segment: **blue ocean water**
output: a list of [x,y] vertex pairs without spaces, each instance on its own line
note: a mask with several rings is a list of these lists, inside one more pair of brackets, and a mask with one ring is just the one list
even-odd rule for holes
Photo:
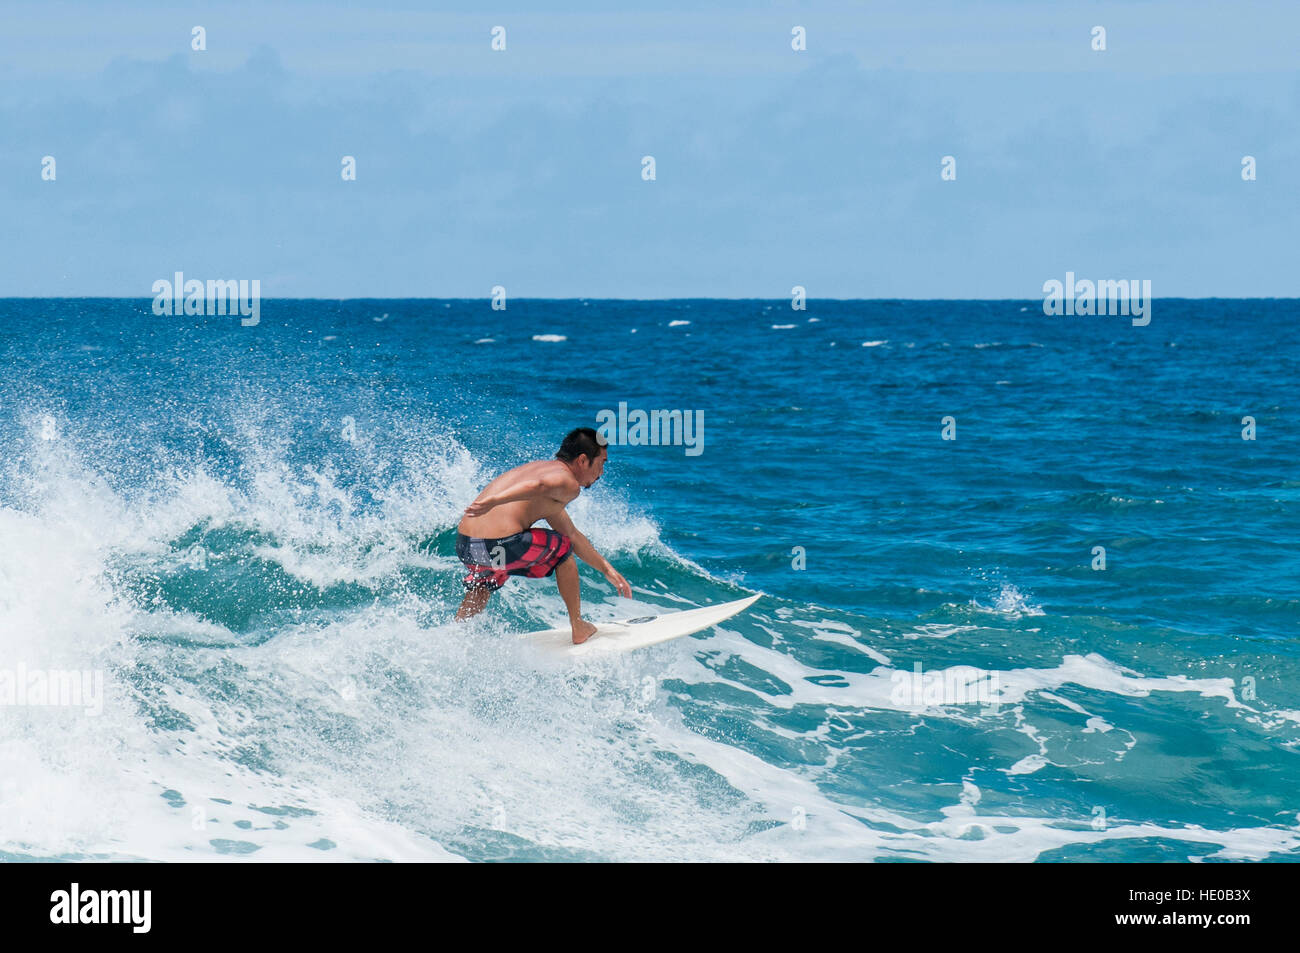
[[[104,675],[103,713],[34,705],[0,705],[0,857],[897,860],[1280,860],[1300,858],[1300,437],[1296,300],[1156,300],[1149,327],[1118,317],[1046,317],[1040,301],[811,301],[803,312],[784,301],[513,301],[501,312],[478,300],[265,301],[255,328],[228,317],[156,317],[145,300],[0,300],[0,670],[96,670]],[[553,580],[512,580],[475,623],[449,624],[462,593],[454,543],[458,514],[492,475],[528,459],[552,456],[563,433],[619,409],[680,410],[703,422],[701,445],[613,445],[603,479],[569,508],[575,522],[635,587],[632,605],[584,567],[584,597],[596,619],[765,594],[752,610],[701,636],[570,669],[546,669],[514,635],[564,618]]]

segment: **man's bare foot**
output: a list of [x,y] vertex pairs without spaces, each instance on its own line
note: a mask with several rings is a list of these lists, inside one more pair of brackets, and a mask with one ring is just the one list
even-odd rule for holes
[[572,623],[572,640],[574,644],[581,644],[591,637],[596,631],[597,627],[593,624],[583,619],[579,618]]

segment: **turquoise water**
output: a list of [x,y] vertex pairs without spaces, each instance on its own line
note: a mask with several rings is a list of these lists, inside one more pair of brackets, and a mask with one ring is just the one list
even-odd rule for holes
[[[155,318],[145,300],[0,300],[0,669],[87,669],[103,673],[103,710],[0,706],[0,857],[1011,860],[1293,859],[1299,855],[1300,497],[1296,301],[1157,301],[1147,328],[1120,317],[1045,317],[1040,302],[813,302],[802,312],[783,301],[512,301],[503,313],[480,301],[265,301],[256,328],[222,317]],[[493,474],[527,459],[551,456],[564,433],[619,408],[683,411],[704,422],[700,447],[614,445],[603,479],[569,508],[575,522],[635,587],[632,605],[584,568],[584,597],[597,619],[765,594],[752,610],[701,636],[573,669],[546,669],[513,634],[556,624],[564,615],[553,581],[512,580],[483,617],[464,628],[447,624],[463,592],[453,551],[457,514]]]

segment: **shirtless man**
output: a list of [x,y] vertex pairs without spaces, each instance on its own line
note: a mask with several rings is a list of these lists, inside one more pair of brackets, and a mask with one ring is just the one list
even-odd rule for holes
[[[455,618],[465,620],[484,610],[492,592],[504,585],[509,574],[538,578],[554,574],[569,614],[574,644],[583,643],[597,628],[580,616],[579,576],[571,552],[602,573],[623,597],[631,597],[630,585],[574,526],[564,507],[601,477],[608,453],[593,428],[578,428],[567,434],[554,460],[530,462],[510,470],[490,482],[467,509],[459,525],[456,553],[470,571],[463,581],[467,592]],[[530,528],[539,520],[545,520],[553,531]]]

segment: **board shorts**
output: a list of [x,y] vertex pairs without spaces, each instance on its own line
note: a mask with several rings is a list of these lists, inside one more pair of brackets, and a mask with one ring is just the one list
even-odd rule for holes
[[495,539],[471,537],[458,533],[456,553],[469,570],[463,581],[466,590],[483,589],[494,591],[502,587],[510,575],[540,578],[552,575],[557,567],[571,555],[572,543],[570,538],[554,531],[532,528],[511,536]]

